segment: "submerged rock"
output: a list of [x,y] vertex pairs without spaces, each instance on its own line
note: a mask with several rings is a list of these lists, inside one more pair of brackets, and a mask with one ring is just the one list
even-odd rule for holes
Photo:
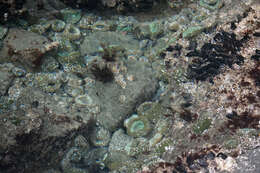
[[27,68],[31,68],[35,67],[41,63],[41,59],[46,52],[52,50],[53,48],[58,46],[58,42],[51,42],[46,38],[42,36],[35,33],[26,31],[21,29],[10,29],[7,36],[5,37],[4,42],[3,48],[0,54],[0,62],[3,61],[9,61],[18,62]]
[[[125,80],[123,75],[121,75],[123,81],[119,78],[114,80],[110,82],[104,83],[101,81],[97,81],[92,87],[88,89],[88,92],[95,102],[99,104],[101,112],[97,115],[97,119],[100,124],[106,128],[112,131],[119,127],[124,119],[133,112],[136,106],[146,100],[151,98],[156,91],[158,84],[157,79],[154,77],[152,69],[148,63],[132,60],[128,60],[125,62],[127,65],[127,75],[132,75],[134,79]],[[124,101],[120,100],[124,95]]]

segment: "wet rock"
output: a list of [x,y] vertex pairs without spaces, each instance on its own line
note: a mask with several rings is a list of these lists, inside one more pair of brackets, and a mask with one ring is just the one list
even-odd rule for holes
[[41,59],[44,54],[48,51],[49,51],[55,47],[58,46],[56,42],[51,42],[46,38],[40,35],[34,33],[19,29],[10,29],[8,33],[8,34],[4,40],[4,43],[3,48],[0,54],[0,61],[7,61],[9,60],[14,62],[18,62],[23,65],[27,68],[31,68],[35,67],[41,63]]
[[53,72],[58,71],[59,67],[60,67],[60,65],[54,57],[50,56],[47,56],[43,58],[41,68],[43,72]]
[[63,171],[67,173],[67,172],[71,172],[72,166],[73,166],[72,164],[80,163],[83,159],[82,151],[80,149],[76,148],[71,148],[66,154],[62,161],[61,162],[61,167]]
[[[101,82],[97,81],[94,86],[89,89],[88,91],[90,95],[100,106],[101,113],[97,115],[97,119],[100,124],[106,128],[113,131],[116,127],[121,126],[122,121],[129,115],[131,114],[137,105],[152,97],[158,87],[158,83],[154,76],[151,68],[149,63],[142,62],[133,60],[129,60],[126,62],[127,66],[127,73],[132,75],[134,79],[133,81],[120,81],[121,79],[106,83]],[[121,96],[125,96],[125,102],[120,102]]]
[[150,102],[148,101],[143,103],[137,108],[137,112],[139,116],[143,116],[147,118],[148,120],[153,122],[156,123],[162,114],[163,114],[164,110],[162,106],[161,105],[161,104],[154,102]]
[[62,86],[63,77],[61,73],[55,72],[57,73],[28,73],[26,77],[26,79],[27,79],[25,83],[28,85],[30,85],[41,89],[46,92],[53,93],[58,92],[56,91],[60,90],[61,84]]

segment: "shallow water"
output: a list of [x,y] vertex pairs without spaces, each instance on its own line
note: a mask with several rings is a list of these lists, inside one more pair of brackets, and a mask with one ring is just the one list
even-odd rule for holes
[[259,36],[253,36],[259,33],[260,6],[256,1],[244,2],[237,0],[233,1],[211,0],[185,1],[181,6],[178,0],[172,9],[166,2],[155,4],[151,10],[117,13],[113,9],[93,11],[84,9],[76,9],[63,5],[53,8],[53,4],[43,1],[45,7],[37,12],[34,2],[24,7],[30,7],[28,15],[19,17],[0,25],[0,83],[0,172],[6,173],[19,172],[66,173],[109,172],[113,173],[156,172],[197,172],[201,171],[216,172],[227,171],[236,172],[240,162],[235,156],[240,154],[238,150],[245,151],[259,146],[259,104],[260,100],[259,77]]

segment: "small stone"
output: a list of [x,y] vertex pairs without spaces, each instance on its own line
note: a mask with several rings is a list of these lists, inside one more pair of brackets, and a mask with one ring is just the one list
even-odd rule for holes
[[169,30],[176,32],[175,31],[179,30],[180,26],[178,22],[171,22],[171,24],[170,22],[168,26]]

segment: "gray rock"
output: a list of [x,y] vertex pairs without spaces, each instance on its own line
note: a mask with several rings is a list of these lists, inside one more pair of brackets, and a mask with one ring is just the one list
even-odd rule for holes
[[[94,86],[88,89],[88,95],[92,98],[94,103],[98,104],[100,107],[100,113],[96,116],[98,121],[100,125],[106,128],[111,131],[113,131],[118,127],[122,126],[124,119],[131,115],[137,106],[143,102],[152,98],[158,87],[158,82],[155,76],[149,63],[133,60],[127,60],[125,63],[127,67],[127,75],[133,75],[133,82],[126,79],[120,81],[121,79],[107,83],[97,81]],[[122,86],[119,85],[122,84]]]
[[259,173],[260,171],[260,147],[257,148],[252,150],[247,151],[245,154],[241,155],[237,158],[236,157],[237,165],[238,167],[236,168],[234,172],[239,173]]
[[40,64],[42,56],[48,51],[57,46],[56,43],[52,44],[48,39],[42,36],[32,32],[27,31],[20,29],[16,29],[14,28],[9,30],[8,34],[5,38],[3,43],[3,47],[0,53],[0,62],[12,61],[13,62],[18,62],[26,67],[35,67]]

